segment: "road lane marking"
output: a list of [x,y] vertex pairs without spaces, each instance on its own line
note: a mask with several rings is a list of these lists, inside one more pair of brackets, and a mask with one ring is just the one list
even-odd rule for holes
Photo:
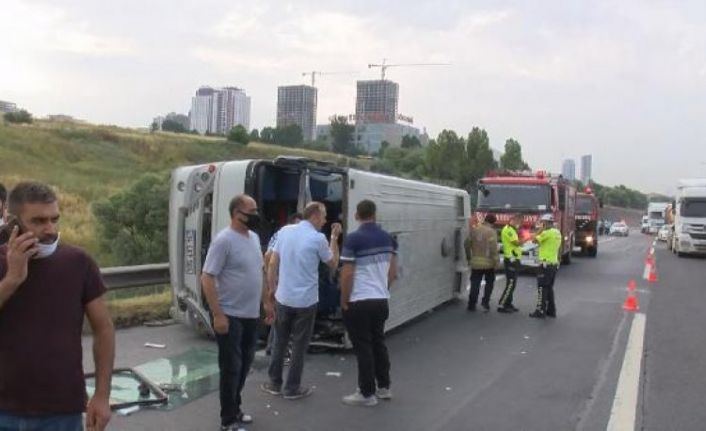
[[633,319],[628,340],[609,421],[607,431],[634,431],[635,429],[641,371],[643,354],[646,317],[644,313],[636,313]]

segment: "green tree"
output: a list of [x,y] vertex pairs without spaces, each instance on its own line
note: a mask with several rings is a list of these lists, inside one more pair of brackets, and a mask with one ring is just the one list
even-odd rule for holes
[[162,130],[164,131],[178,133],[187,133],[188,131],[182,124],[174,120],[169,119],[165,119],[162,123]]
[[301,127],[295,124],[291,124],[283,127],[278,127],[274,130],[273,143],[279,145],[290,147],[294,147],[299,146],[303,143],[303,135]]
[[402,139],[401,144],[401,148],[408,149],[421,148],[422,146],[421,142],[418,137],[411,135],[405,135]]
[[275,129],[271,127],[264,127],[261,132],[260,134],[260,138],[263,142],[272,144],[274,143],[275,133]]
[[380,145],[380,148],[378,152],[378,157],[382,158],[383,157],[386,150],[390,147],[390,143],[387,141],[383,140]]
[[445,180],[457,181],[459,177],[465,168],[465,144],[463,138],[460,138],[454,131],[448,130],[443,130],[439,135],[435,141],[430,143],[426,150],[425,160],[428,174],[431,178]]
[[500,166],[502,169],[513,170],[528,170],[529,168],[528,164],[522,159],[522,151],[520,143],[512,138],[506,140],[503,154],[500,159]]
[[258,129],[253,129],[250,133],[250,141],[259,141],[260,139],[260,135]]
[[247,145],[250,140],[250,136],[247,131],[242,125],[238,124],[230,130],[227,137],[228,141],[238,143],[242,145]]
[[6,113],[4,116],[4,120],[9,123],[14,123],[18,124],[23,123],[31,124],[33,121],[32,115],[28,111],[24,110],[18,110],[20,111]]
[[113,256],[119,265],[129,265],[164,262],[168,258],[167,235],[169,187],[169,178],[165,175],[145,174],[126,190],[94,204],[93,212],[98,222],[100,249]]
[[465,165],[467,170],[460,177],[459,186],[470,191],[474,194],[477,181],[487,174],[489,171],[497,168],[497,163],[494,158],[492,151],[490,147],[488,134],[485,130],[475,126],[470,133],[467,140]]
[[150,126],[150,132],[153,133],[158,130],[158,125],[156,121],[153,121]]
[[330,132],[332,139],[332,148],[334,152],[347,155],[356,155],[358,152],[355,145],[354,139],[355,127],[349,124],[345,116],[338,116],[333,118],[330,124]]

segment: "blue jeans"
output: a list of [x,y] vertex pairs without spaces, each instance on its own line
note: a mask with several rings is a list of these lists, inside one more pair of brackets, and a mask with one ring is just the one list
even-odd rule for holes
[[83,431],[83,425],[82,414],[59,415],[38,417],[16,416],[0,412],[0,431]]

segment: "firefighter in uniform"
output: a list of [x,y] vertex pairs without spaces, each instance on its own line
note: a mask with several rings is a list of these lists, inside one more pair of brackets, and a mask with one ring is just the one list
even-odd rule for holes
[[470,234],[465,243],[466,253],[470,258],[471,274],[470,280],[471,286],[467,309],[475,312],[481,284],[483,279],[485,279],[485,287],[483,296],[481,301],[481,305],[486,312],[490,310],[489,304],[492,293],[495,280],[495,270],[498,260],[497,233],[494,227],[496,220],[496,216],[492,214],[487,214],[482,224],[478,225],[478,219],[473,219],[470,231]]
[[546,214],[541,217],[542,227],[533,240],[539,245],[539,255],[540,265],[538,271],[537,281],[538,291],[538,300],[536,310],[529,315],[534,318],[556,317],[556,310],[553,287],[559,262],[559,253],[562,242],[562,235],[560,231],[554,227],[554,217],[550,214]]
[[520,259],[522,255],[522,242],[518,235],[518,229],[522,221],[522,215],[515,215],[505,227],[501,231],[501,239],[503,251],[505,276],[506,278],[506,285],[499,302],[498,312],[505,313],[511,313],[519,311],[513,304],[513,296],[520,268]]

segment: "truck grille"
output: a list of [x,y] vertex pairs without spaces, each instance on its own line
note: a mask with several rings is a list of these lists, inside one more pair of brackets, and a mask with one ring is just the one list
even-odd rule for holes
[[693,239],[702,240],[706,240],[706,233],[693,233],[694,232],[690,233],[690,235]]

